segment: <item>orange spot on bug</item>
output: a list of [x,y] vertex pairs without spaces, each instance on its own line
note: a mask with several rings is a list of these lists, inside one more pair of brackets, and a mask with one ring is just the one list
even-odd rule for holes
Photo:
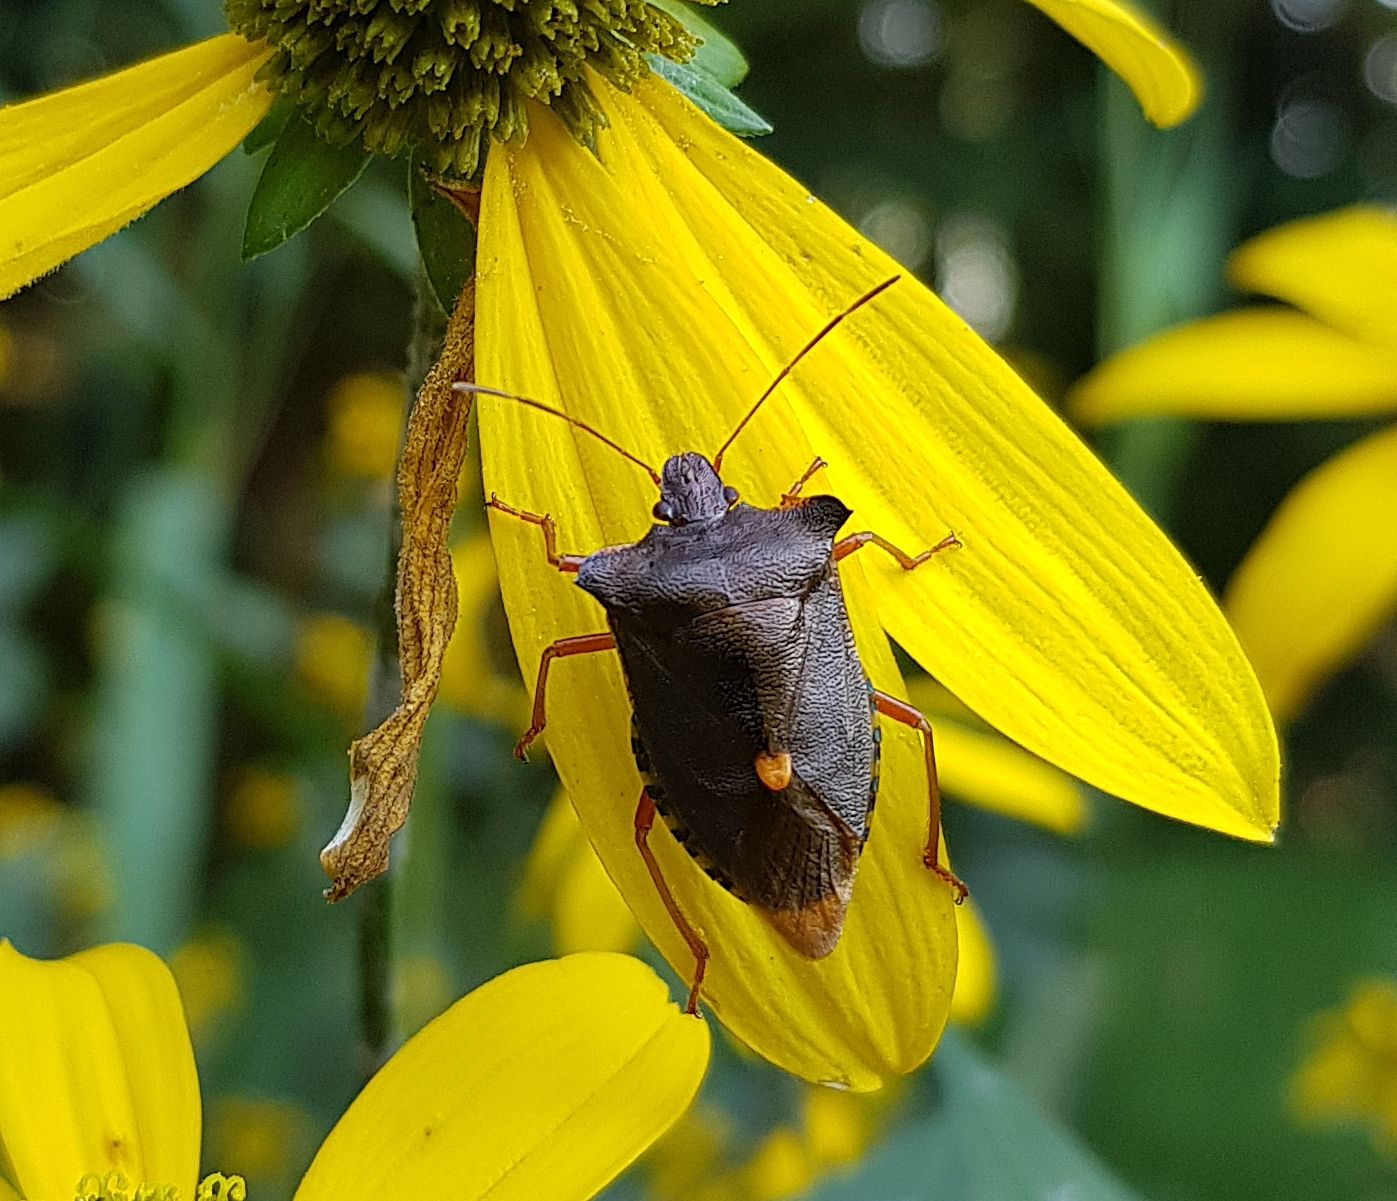
[[759,779],[766,788],[772,791],[779,791],[789,786],[792,776],[792,761],[789,752],[770,752],[762,751],[757,754],[754,765]]

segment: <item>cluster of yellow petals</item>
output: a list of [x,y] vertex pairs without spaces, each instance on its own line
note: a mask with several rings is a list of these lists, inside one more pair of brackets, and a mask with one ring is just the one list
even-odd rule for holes
[[[529,1201],[544,1194],[559,1201],[584,1201],[607,1184],[686,1110],[705,1072],[709,1050],[707,1025],[679,1011],[663,982],[637,959],[596,953],[534,964],[504,974],[459,1001],[408,1041],[365,1087],[324,1142],[295,1194],[297,1201],[336,1201],[357,1196],[403,1201],[447,1195],[458,1200]],[[137,947],[111,944],[55,962],[30,959],[0,941],[0,1144],[0,1201],[51,1201],[75,1196],[87,1201],[244,1201],[242,1180],[216,1175],[195,1186],[201,1147],[200,1095],[191,1045],[174,979],[159,958]]]

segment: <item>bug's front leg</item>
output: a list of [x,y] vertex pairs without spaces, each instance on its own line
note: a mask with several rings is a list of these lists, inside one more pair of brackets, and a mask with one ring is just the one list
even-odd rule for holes
[[519,510],[501,501],[493,493],[486,503],[486,507],[540,527],[543,533],[547,561],[563,573],[576,573],[587,556],[572,554],[560,554],[557,549],[556,540],[556,525],[551,516],[537,514]]
[[822,458],[817,456],[801,476],[781,498],[778,507],[783,510],[795,507],[799,501],[801,492],[805,484],[819,471],[828,465]]
[[941,551],[962,545],[954,533],[950,533],[938,543],[915,556],[909,555],[879,535],[869,530],[849,535],[835,543],[833,550],[834,560],[839,561],[871,542],[892,556],[905,572],[913,570]]
[[695,959],[694,974],[685,1010],[688,1014],[696,1014],[699,994],[710,953],[706,945],[681,912],[648,844],[648,837],[654,821],[656,810],[647,790],[643,788],[634,819],[635,843],[667,912]]
[[545,647],[541,657],[534,692],[530,727],[520,739],[513,750],[515,758],[526,762],[528,748],[544,729],[546,724],[545,700],[548,675],[551,664],[555,659],[615,649],[615,637],[608,632],[564,638],[552,643]]
[[939,853],[941,800],[932,729],[928,720],[918,709],[883,692],[875,690],[872,698],[877,712],[914,729],[922,735],[928,781],[929,803],[929,827],[927,843],[923,858],[925,866],[947,882],[956,893],[956,903],[960,904],[968,895],[968,889],[949,869],[941,865]]

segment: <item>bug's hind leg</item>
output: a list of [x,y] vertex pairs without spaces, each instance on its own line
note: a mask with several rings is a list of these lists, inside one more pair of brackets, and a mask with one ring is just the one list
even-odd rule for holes
[[929,803],[929,832],[923,860],[926,867],[948,883],[956,893],[956,904],[961,903],[968,895],[968,890],[962,881],[940,863],[940,789],[935,757],[934,740],[930,723],[918,709],[883,692],[875,690],[873,694],[874,706],[879,713],[914,729],[922,735],[928,781]]
[[554,659],[610,650],[615,648],[615,637],[609,632],[564,638],[556,641],[545,647],[541,657],[534,692],[530,727],[520,739],[514,749],[514,757],[522,761],[526,760],[528,748],[543,731],[546,724],[546,689],[550,666]]
[[653,824],[656,812],[654,804],[646,790],[642,789],[634,820],[635,842],[658,893],[671,919],[695,958],[694,973],[685,1011],[691,1014],[696,1013],[700,989],[710,954],[706,945],[681,912],[648,844],[648,836]]
[[780,499],[779,508],[784,509],[795,507],[799,500],[802,489],[817,472],[828,465],[822,458],[817,456],[802,475]]
[[539,526],[543,533],[546,557],[549,563],[560,571],[566,573],[576,573],[587,556],[574,554],[562,554],[558,552],[556,542],[556,525],[551,516],[537,514],[519,510],[501,501],[493,493],[486,503],[486,507],[531,524]]

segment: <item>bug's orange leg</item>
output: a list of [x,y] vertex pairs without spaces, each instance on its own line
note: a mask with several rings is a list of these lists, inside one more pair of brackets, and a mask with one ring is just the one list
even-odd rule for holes
[[564,573],[576,573],[587,556],[572,554],[559,554],[556,544],[556,525],[550,515],[541,515],[518,510],[501,501],[493,493],[486,503],[486,507],[540,527],[543,532],[546,556],[549,563]]
[[514,748],[514,757],[526,762],[528,747],[542,732],[546,725],[545,708],[546,687],[550,666],[554,659],[609,650],[615,647],[615,637],[610,632],[570,637],[558,640],[545,647],[541,657],[534,691],[531,724]]
[[654,804],[646,790],[642,790],[634,821],[635,842],[657,891],[672,921],[695,958],[694,973],[685,1011],[690,1014],[696,1014],[700,989],[710,954],[708,948],[680,911],[648,844],[648,836],[653,824],[656,812]]
[[802,475],[781,498],[778,508],[785,509],[793,507],[798,501],[803,486],[820,470],[828,465],[822,458],[817,456]]
[[950,533],[938,543],[914,557],[901,550],[877,534],[869,531],[849,535],[836,543],[833,552],[836,561],[843,559],[871,542],[890,554],[899,564],[903,570],[909,571],[919,566],[941,551],[962,545],[954,533]]
[[940,822],[940,789],[935,757],[933,733],[930,724],[922,713],[912,706],[876,689],[873,694],[875,708],[879,713],[918,731],[923,737],[929,796],[929,832],[923,859],[924,865],[948,883],[956,893],[956,903],[960,904],[968,896],[968,888],[947,868],[942,866],[939,860]]

